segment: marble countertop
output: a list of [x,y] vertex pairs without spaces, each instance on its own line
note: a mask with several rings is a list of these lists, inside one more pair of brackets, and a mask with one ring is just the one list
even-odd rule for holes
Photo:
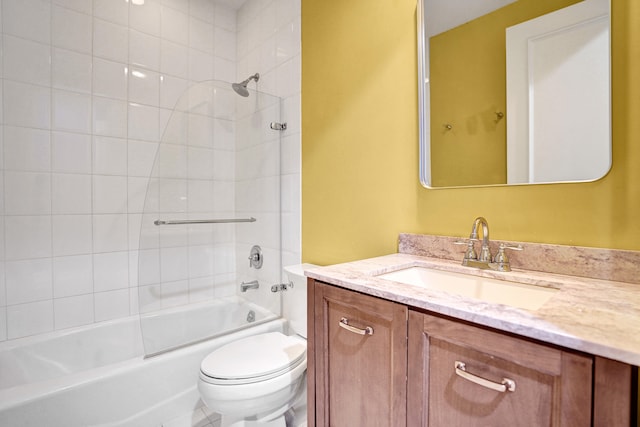
[[[402,253],[305,270],[305,274],[309,277],[341,287],[504,331],[634,365],[640,365],[640,287],[634,283],[523,270],[515,268],[510,272],[477,269],[461,266],[459,261]],[[535,311],[482,301],[445,292],[396,282],[375,277],[379,274],[416,266],[506,280],[559,289],[548,301]]]

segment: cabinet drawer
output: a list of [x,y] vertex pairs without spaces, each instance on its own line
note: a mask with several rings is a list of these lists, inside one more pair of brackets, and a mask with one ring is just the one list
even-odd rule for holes
[[316,396],[321,397],[323,405],[316,408],[317,426],[346,427],[406,426],[406,353],[407,307],[396,303],[321,284],[316,284],[315,293]]
[[423,401],[410,403],[410,418],[420,419],[418,426],[589,426],[591,422],[591,390],[592,358],[463,323],[418,312],[411,312],[409,324],[409,396],[418,392],[425,397]]

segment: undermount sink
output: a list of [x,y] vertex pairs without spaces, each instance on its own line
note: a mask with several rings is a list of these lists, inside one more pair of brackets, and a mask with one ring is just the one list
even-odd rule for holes
[[488,302],[495,303],[532,310],[537,310],[553,296],[557,289],[525,284],[502,280],[438,270],[422,267],[410,267],[404,269],[382,274],[376,277],[397,282],[445,292]]

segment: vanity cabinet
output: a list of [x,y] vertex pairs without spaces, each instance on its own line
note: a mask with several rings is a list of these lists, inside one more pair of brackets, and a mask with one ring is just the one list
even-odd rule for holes
[[407,318],[408,308],[403,305],[316,282],[307,292],[314,300],[312,313],[314,313],[312,339],[307,339],[313,350],[315,369],[308,368],[308,380],[310,385],[315,382],[315,389],[310,391],[310,395],[315,394],[315,401],[309,408],[309,414],[315,412],[316,426],[347,427],[361,426],[374,427],[406,426]]
[[592,357],[536,343],[518,337],[413,310],[409,313],[409,339],[408,412],[411,426],[470,426],[474,425],[493,426],[591,426],[592,379],[593,361]]
[[308,279],[308,418],[310,427],[405,426],[413,427],[478,426],[629,427],[637,424],[637,368],[613,360],[569,350],[504,332]]

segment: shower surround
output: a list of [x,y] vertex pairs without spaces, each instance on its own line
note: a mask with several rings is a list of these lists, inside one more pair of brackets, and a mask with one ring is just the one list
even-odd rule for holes
[[[123,0],[1,0],[2,71],[1,170],[0,225],[0,342],[138,314],[138,242],[147,186],[158,144],[178,98],[197,82],[211,80],[240,81],[257,71],[262,75],[257,89],[283,97],[282,116],[289,126],[282,136],[280,165],[282,228],[282,260],[286,265],[300,262],[299,202],[300,100],[300,1],[286,0],[263,1],[249,0],[237,11],[231,1],[220,3],[204,0],[146,0],[142,6]],[[209,288],[187,289],[186,303],[197,303],[238,290]],[[236,155],[231,153],[225,165],[227,179],[236,182]],[[226,253],[229,264],[242,263],[248,254]],[[205,131],[194,122],[188,131],[196,133]],[[242,194],[233,194],[236,203],[242,204]]]

